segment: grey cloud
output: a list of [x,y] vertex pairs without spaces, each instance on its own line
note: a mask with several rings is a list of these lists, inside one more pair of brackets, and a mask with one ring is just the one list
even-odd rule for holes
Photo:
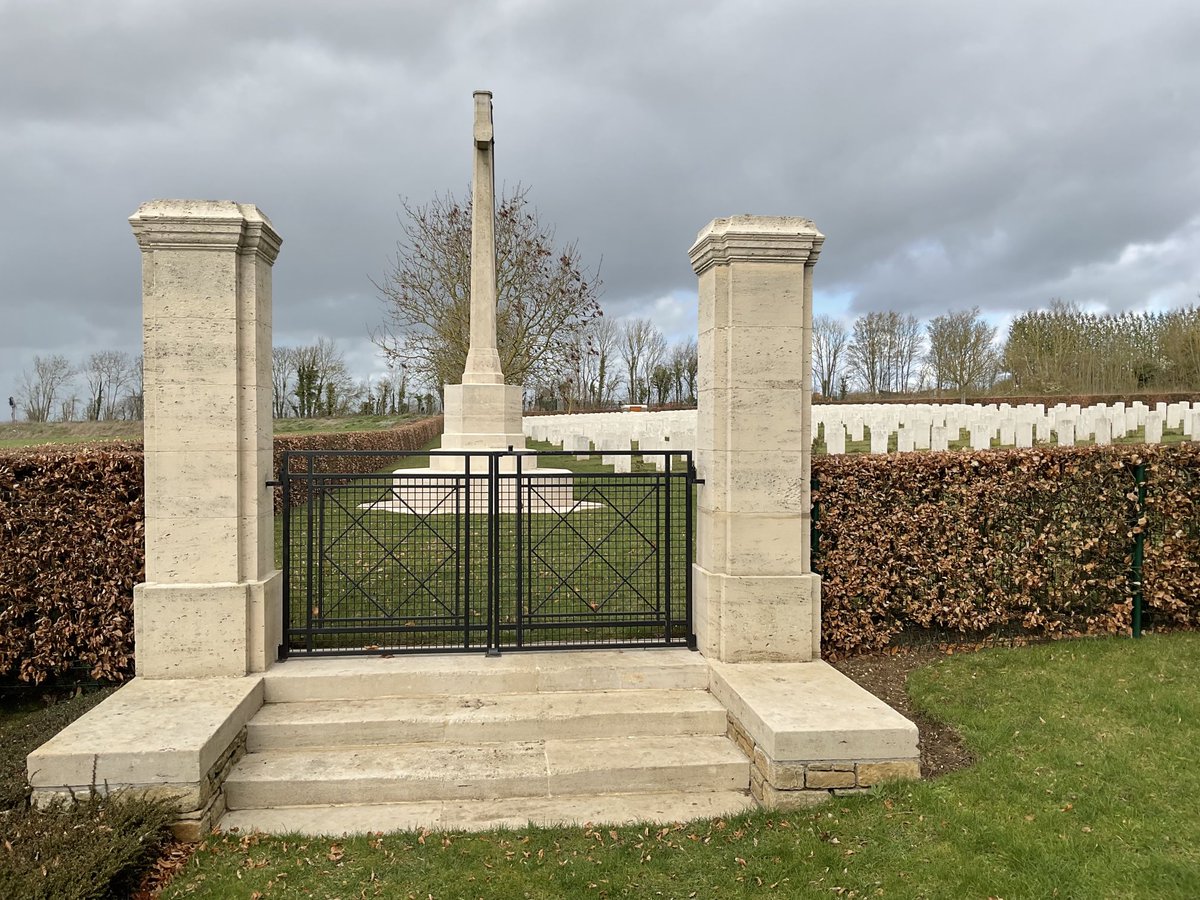
[[[685,250],[708,219],[737,212],[809,215],[829,237],[817,273],[820,288],[852,295],[851,309],[901,308],[923,316],[975,303],[1000,314],[1069,290],[1121,309],[1163,295],[1191,297],[1200,276],[1200,191],[1200,9],[1185,0],[1124,5],[1096,2],[794,4],[789,2],[424,3],[82,3],[0,1],[0,185],[5,213],[0,251],[0,307],[7,321],[0,383],[11,383],[32,354],[103,341],[133,351],[138,339],[138,256],[125,219],[141,201],[158,196],[223,197],[258,203],[285,237],[275,277],[279,337],[326,335],[341,339],[365,374],[371,362],[365,330],[381,317],[370,279],[382,275],[396,239],[400,194],[420,203],[437,192],[467,188],[470,90],[495,91],[499,178],[526,184],[543,217],[603,267],[609,315],[633,314],[695,287]],[[1187,250],[1125,266],[1116,265],[1125,247],[1173,238]]]

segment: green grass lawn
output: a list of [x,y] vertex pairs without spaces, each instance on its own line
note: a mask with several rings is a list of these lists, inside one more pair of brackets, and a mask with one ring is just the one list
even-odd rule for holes
[[913,675],[909,689],[920,709],[958,725],[978,764],[932,782],[887,785],[867,795],[839,798],[812,810],[784,813],[757,812],[738,817],[669,827],[537,828],[485,833],[401,833],[334,839],[232,835],[210,837],[164,894],[166,898],[416,897],[453,898],[695,897],[1104,898],[1195,898],[1200,888],[1200,634],[1070,641],[952,656]]
[[[577,461],[573,454],[540,456],[537,465],[574,472],[566,492],[590,507],[563,515],[547,511],[520,517],[508,513],[498,516],[495,559],[501,641],[505,646],[646,642],[686,639],[684,598],[690,567],[686,527],[686,480],[675,476],[665,485],[649,463],[634,460],[634,477],[614,476],[598,457]],[[489,520],[481,508],[467,514],[415,515],[370,505],[394,505],[394,463],[380,473],[329,484],[310,504],[292,508],[289,569],[292,627],[312,632],[292,637],[295,650],[366,647],[381,650],[486,646]],[[409,488],[412,495],[444,497],[449,509],[465,492],[443,481]],[[427,455],[404,458],[402,468],[427,465]],[[484,480],[474,480],[470,490],[477,499],[487,490]],[[277,520],[277,547],[282,559],[283,517]],[[531,442],[530,449],[549,450],[550,445]]]
[[[86,422],[12,423],[0,423],[0,449],[51,444],[63,444],[118,440],[142,441],[143,432],[142,421],[91,421]],[[414,414],[389,416],[360,415],[334,418],[278,419],[274,421],[274,433],[280,435],[386,430],[424,417]]]

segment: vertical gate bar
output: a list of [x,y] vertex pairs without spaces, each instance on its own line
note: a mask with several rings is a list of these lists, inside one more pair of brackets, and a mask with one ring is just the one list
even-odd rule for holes
[[500,655],[499,625],[496,598],[497,592],[496,587],[498,543],[496,529],[499,509],[498,468],[499,458],[496,451],[490,451],[488,455],[488,503],[486,515],[487,531],[487,625],[488,639],[485,653],[489,656],[496,656]]
[[671,494],[674,488],[672,459],[668,456],[665,461],[664,471],[660,480],[666,492],[664,507],[664,520],[660,521],[659,527],[666,527],[662,536],[665,564],[664,570],[665,578],[664,618],[664,642],[670,645],[672,638],[672,620],[671,611],[673,558],[671,544],[672,522],[672,513]]
[[515,458],[516,462],[516,517],[515,521],[516,533],[515,586],[516,622],[516,647],[523,647],[523,611],[524,601],[523,578],[523,553],[524,549],[523,534],[523,493],[526,487],[522,482],[522,455],[518,453]]
[[307,653],[312,654],[314,649],[313,600],[313,545],[314,541],[313,530],[314,459],[311,452],[306,458],[306,543],[307,549],[305,563],[306,589],[306,641],[305,645]]
[[291,504],[290,457],[289,451],[283,451],[281,469],[278,478],[282,485],[282,545],[281,564],[283,575],[282,617],[283,621],[283,632],[277,654],[278,660],[287,660],[289,651],[291,623]]
[[323,478],[317,510],[317,545],[318,551],[316,559],[317,568],[316,579],[317,603],[311,605],[319,612],[315,626],[319,631],[325,624],[325,611],[324,607],[325,593],[326,543],[326,525],[325,521],[326,503],[325,491],[329,488],[329,481]]
[[460,548],[463,553],[462,568],[463,602],[463,625],[464,649],[471,648],[471,616],[473,609],[474,594],[471,588],[471,546],[473,538],[471,511],[472,504],[471,491],[472,471],[471,473],[472,457],[466,456],[465,464],[464,542]]
[[685,579],[685,626],[687,646],[694,651],[698,648],[693,621],[693,580],[692,576],[693,544],[693,530],[694,496],[696,477],[694,462],[691,451],[687,451],[684,459],[686,470],[684,482],[686,490],[685,507],[685,539],[686,543],[685,556],[686,564]]
[[[462,647],[465,651],[470,645],[470,593],[463,581],[463,571],[470,572],[470,456],[463,468],[462,486],[455,493],[454,528],[455,568],[454,590],[455,610],[462,618]],[[463,545],[463,531],[466,527],[467,542]],[[466,499],[466,510],[462,501]]]

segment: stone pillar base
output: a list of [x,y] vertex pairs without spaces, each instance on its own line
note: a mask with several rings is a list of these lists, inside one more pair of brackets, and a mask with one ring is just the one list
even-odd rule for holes
[[698,564],[692,564],[694,621],[699,649],[707,658],[723,662],[804,662],[820,657],[820,578],[817,574],[752,576],[710,572]]
[[[525,446],[522,419],[523,387],[519,385],[493,384],[446,384],[444,388],[444,430],[440,445],[442,450],[506,450],[510,447],[521,451]],[[431,469],[447,471],[463,471],[462,458],[432,456],[430,462]],[[488,471],[486,457],[472,460],[472,473],[484,474]]]
[[144,583],[134,586],[134,610],[136,675],[146,678],[194,678],[220,676],[238,677],[254,671],[264,671],[274,662],[282,636],[282,573],[274,570],[263,581],[191,585]]

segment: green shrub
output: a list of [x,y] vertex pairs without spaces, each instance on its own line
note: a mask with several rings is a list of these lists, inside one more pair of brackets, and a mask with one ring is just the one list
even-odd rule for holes
[[129,897],[169,836],[169,825],[177,814],[171,802],[119,795],[104,798],[95,793],[74,803],[57,801],[45,807],[9,811],[0,822],[5,837],[0,845],[0,897],[28,900],[82,900]]
[[104,688],[63,699],[50,705],[28,705],[23,709],[13,709],[11,703],[5,701],[0,708],[0,811],[24,807],[28,794],[26,778],[26,756],[113,692],[113,688]]

